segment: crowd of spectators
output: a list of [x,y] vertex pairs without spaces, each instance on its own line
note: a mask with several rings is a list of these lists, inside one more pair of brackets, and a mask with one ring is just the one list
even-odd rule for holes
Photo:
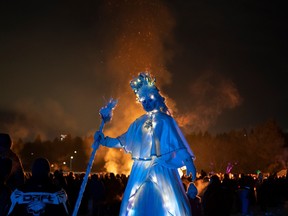
[[[185,176],[182,177],[184,189],[185,189],[190,202],[193,216],[201,216],[220,215],[224,216],[233,215],[245,216],[252,215],[288,215],[288,177],[277,177],[277,175],[270,175],[262,179],[261,172],[258,176],[245,174],[234,175],[224,174],[210,174],[203,176],[199,176],[193,183],[190,178]],[[79,210],[79,215],[87,216],[91,215],[100,216],[111,216],[118,215],[122,196],[129,176],[110,173],[92,173],[89,177]],[[69,204],[73,207],[76,201],[85,173],[63,172],[60,169],[50,173],[50,177],[54,184],[62,188],[67,192]],[[30,174],[26,173],[26,179],[30,179]]]
[[261,171],[258,175],[254,174],[214,174],[202,176],[196,181],[197,188],[201,188],[197,195],[201,200],[201,214],[193,214],[196,215],[203,215],[207,216],[214,215],[223,215],[221,216],[236,215],[246,216],[251,215],[266,215],[281,216],[288,215],[288,175],[280,177],[275,174],[269,175],[263,178]]
[[[247,174],[225,174],[211,173],[207,174],[202,170],[198,174],[196,180],[192,181],[191,177],[182,175],[183,185],[191,206],[193,216],[208,216],[213,215],[230,216],[267,215],[280,216],[288,215],[288,173],[284,176],[279,177],[275,174],[264,176],[260,171],[257,175]],[[67,172],[60,170],[51,171],[49,161],[45,158],[39,158],[34,161],[31,172],[24,172],[21,164],[21,160],[11,150],[11,140],[9,136],[0,133],[0,215],[7,215],[12,206],[15,202],[14,198],[18,196],[22,193],[27,195],[31,192],[43,198],[46,205],[60,205],[55,208],[55,212],[63,211],[60,215],[71,215],[76,202],[85,173]],[[89,177],[79,209],[78,215],[87,216],[110,216],[119,215],[122,196],[126,186],[129,176],[122,174],[116,174],[115,173],[91,173]],[[38,215],[46,215],[40,212],[41,207],[39,202],[32,206],[26,202],[25,204],[35,211],[39,209]],[[34,215],[30,214],[16,213],[13,210],[11,215]],[[53,201],[54,194],[57,198],[59,203]],[[59,215],[56,212],[53,216]],[[59,201],[59,196],[63,199]]]

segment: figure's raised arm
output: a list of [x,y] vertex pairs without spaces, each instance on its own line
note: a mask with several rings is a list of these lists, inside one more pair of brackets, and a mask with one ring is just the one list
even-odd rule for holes
[[94,135],[94,140],[93,147],[94,147],[98,148],[100,144],[103,146],[113,148],[120,148],[122,147],[118,139],[117,138],[113,138],[108,136],[105,137],[102,131],[96,131]]

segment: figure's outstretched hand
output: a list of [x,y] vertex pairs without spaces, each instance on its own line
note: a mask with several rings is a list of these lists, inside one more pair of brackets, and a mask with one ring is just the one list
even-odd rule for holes
[[94,135],[94,139],[93,148],[94,148],[98,149],[101,143],[102,144],[103,144],[105,140],[105,139],[104,135],[102,131],[96,131]]
[[99,142],[101,145],[103,143],[105,139],[104,135],[102,131],[96,131],[94,135],[94,141]]
[[186,171],[186,175],[190,176],[191,175],[193,181],[196,180],[196,168],[192,159],[193,158],[187,158],[185,161]]

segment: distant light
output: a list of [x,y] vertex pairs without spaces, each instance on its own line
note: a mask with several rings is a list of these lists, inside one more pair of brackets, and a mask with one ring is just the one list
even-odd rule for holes
[[51,164],[52,169],[54,166],[54,164]]
[[30,153],[33,157],[34,153],[33,152]]
[[77,152],[75,149],[74,153],[76,154]]
[[63,162],[64,165],[66,165],[66,162]]
[[68,136],[65,134],[61,134],[60,136],[60,140],[62,141]]
[[72,159],[73,159],[73,156],[69,157]]

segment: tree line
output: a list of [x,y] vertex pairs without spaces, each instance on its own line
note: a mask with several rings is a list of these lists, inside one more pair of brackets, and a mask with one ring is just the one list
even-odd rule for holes
[[[287,133],[284,133],[274,120],[269,120],[250,129],[233,130],[229,132],[213,135],[208,132],[196,132],[184,135],[196,156],[195,164],[198,170],[203,170],[209,172],[225,173],[228,167],[232,173],[256,173],[258,169],[263,172],[274,173],[286,168],[288,164],[288,154]],[[20,139],[14,144],[16,152],[22,159],[23,166],[25,170],[29,170],[33,160],[39,156],[47,157],[54,169],[58,169],[69,170],[73,164],[73,171],[85,172],[90,155],[93,136],[85,137],[73,137],[69,134],[64,138],[58,137],[51,141],[48,140],[44,141],[38,135],[33,142],[24,142]],[[93,171],[105,171],[104,164],[99,164],[91,169]]]

